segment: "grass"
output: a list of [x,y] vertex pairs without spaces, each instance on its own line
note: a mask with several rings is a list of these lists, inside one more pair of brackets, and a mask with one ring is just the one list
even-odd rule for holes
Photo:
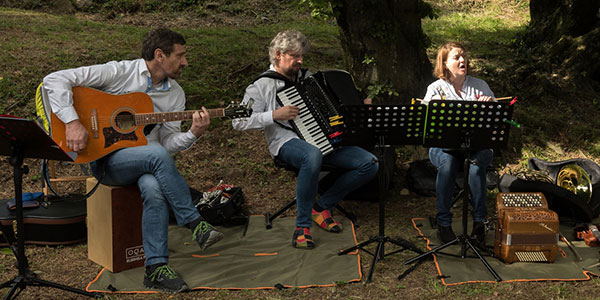
[[[9,55],[0,64],[0,96],[8,100],[0,104],[0,111],[28,117],[33,111],[32,101],[35,88],[46,74],[56,70],[106,62],[112,60],[131,59],[139,57],[141,42],[148,28],[128,25],[106,24],[69,16],[57,16],[28,11],[0,8],[1,19],[0,30],[6,33],[1,39],[0,49]],[[306,22],[286,22],[249,28],[237,27],[173,28],[187,37],[188,59],[190,66],[185,70],[180,83],[186,91],[189,99],[189,109],[197,108],[203,105],[209,107],[221,106],[232,101],[238,101],[243,94],[244,89],[256,75],[263,71],[269,65],[266,50],[269,41],[276,32],[288,28],[296,28],[314,38],[313,47],[317,54],[308,59],[305,63],[321,68],[341,68],[340,49],[335,27],[327,22],[313,20]]]

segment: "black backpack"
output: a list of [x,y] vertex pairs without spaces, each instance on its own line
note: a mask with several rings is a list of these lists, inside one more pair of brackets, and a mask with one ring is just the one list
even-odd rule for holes
[[244,200],[243,192],[241,187],[227,187],[222,189],[214,189],[214,191],[208,192],[201,192],[195,189],[190,188],[193,203],[203,218],[212,225],[229,227],[234,226],[243,225],[248,222],[248,215],[243,211],[242,207]]

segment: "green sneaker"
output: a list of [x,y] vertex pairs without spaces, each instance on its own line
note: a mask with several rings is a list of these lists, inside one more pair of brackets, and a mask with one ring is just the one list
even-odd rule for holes
[[157,267],[150,273],[148,271],[152,269],[147,268],[144,277],[144,286],[147,288],[153,288],[162,290],[167,292],[174,293],[184,292],[190,290],[186,284],[168,265],[164,264]]
[[221,240],[224,236],[222,232],[217,231],[212,225],[205,221],[201,221],[196,227],[193,232],[193,239],[198,243],[201,250],[202,251]]

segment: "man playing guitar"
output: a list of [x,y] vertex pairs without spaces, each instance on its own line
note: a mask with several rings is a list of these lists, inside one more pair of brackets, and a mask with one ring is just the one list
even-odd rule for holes
[[[169,206],[173,211],[178,225],[191,228],[193,238],[203,250],[222,239],[223,235],[204,220],[193,205],[187,183],[177,169],[171,154],[191,147],[196,140],[206,131],[210,122],[210,115],[203,106],[201,111],[194,112],[191,128],[186,132],[181,132],[181,121],[165,122],[155,126],[147,136],[148,144],[143,146],[123,148],[90,163],[91,170],[95,177],[104,184],[117,186],[137,184],[141,192],[143,203],[142,229],[144,250],[146,255],[144,285],[150,288],[156,288],[172,292],[180,292],[188,289],[187,285],[168,265],[168,238]],[[51,106],[53,112],[64,125],[66,146],[75,152],[83,152],[89,139],[93,138],[80,120],[73,102],[74,87],[88,87],[97,89],[110,94],[126,94],[134,92],[146,93],[151,99],[155,112],[179,112],[184,110],[186,101],[184,91],[175,79],[179,77],[183,68],[187,66],[185,39],[179,34],[163,27],[149,32],[144,40],[142,48],[142,59],[114,62],[59,71],[44,77],[43,87]]]

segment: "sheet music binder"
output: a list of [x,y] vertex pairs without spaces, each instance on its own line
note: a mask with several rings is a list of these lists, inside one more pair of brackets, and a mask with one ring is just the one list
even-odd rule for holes
[[511,120],[514,107],[507,102],[487,102],[456,100],[433,100],[429,102],[428,109],[427,122],[425,123],[423,144],[428,147],[453,148],[461,148],[462,140],[455,137],[461,137],[470,134],[470,149],[482,149],[487,148],[498,149],[506,147],[508,141],[510,125],[507,121]]
[[461,148],[462,139],[455,138],[471,133],[469,148],[474,149],[490,148],[497,149],[504,148],[507,144],[511,125],[508,121],[512,119],[513,107],[507,102],[485,102],[458,100],[431,100],[428,105],[419,103],[402,105],[343,105],[341,110],[346,122],[346,131],[347,139],[358,136],[364,139],[383,139],[386,145],[423,145],[427,147],[456,148]]
[[48,159],[62,161],[74,161],[77,154],[74,152],[66,152],[52,140],[50,136],[46,134],[44,129],[37,124],[34,120],[10,117],[0,117],[0,148],[0,155],[9,156],[13,154],[13,150],[14,144],[18,142],[24,151],[23,158],[29,158]]
[[346,121],[346,128],[348,136],[358,135],[364,138],[370,139],[374,139],[376,143],[381,143],[382,138],[385,145],[419,145],[423,143],[423,139],[427,113],[427,106],[422,104],[412,104],[410,105],[347,105],[343,106],[343,114]]

